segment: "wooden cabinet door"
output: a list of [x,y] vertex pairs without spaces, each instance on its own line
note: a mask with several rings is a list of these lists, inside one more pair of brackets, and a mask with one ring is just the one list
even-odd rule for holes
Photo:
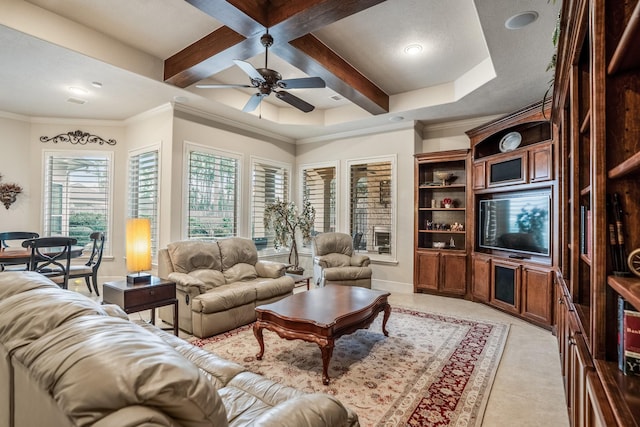
[[472,293],[474,298],[484,302],[489,302],[490,296],[490,283],[491,273],[490,268],[491,258],[479,256],[473,256],[473,264]]
[[481,162],[473,165],[472,178],[472,183],[473,189],[484,189],[486,185],[486,173],[485,162]]
[[441,284],[440,291],[451,294],[462,295],[466,294],[466,254],[456,254],[442,253],[440,261],[440,272]]
[[436,252],[426,252],[422,253],[419,253],[417,257],[417,273],[418,281],[416,287],[420,289],[434,290],[434,291],[438,290],[439,274],[439,269],[440,255]]
[[610,405],[599,377],[595,371],[588,371],[586,378],[585,411],[585,427],[614,427],[618,426]]
[[490,295],[490,303],[505,310],[512,312],[516,314],[520,314],[521,270],[521,265],[494,259],[491,266]]
[[584,337],[580,332],[576,316],[570,316],[570,323],[571,337],[569,341],[570,349],[569,348],[570,368],[569,392],[570,408],[570,422],[573,427],[582,427],[586,426],[587,399],[586,394],[586,379],[588,372],[593,371],[593,366]]
[[560,358],[561,364],[561,373],[564,379],[566,376],[566,370],[563,362],[566,351],[566,344],[565,325],[567,316],[568,308],[567,304],[565,303],[564,290],[564,286],[562,282],[556,281],[555,284],[555,312],[554,316],[555,322],[555,330]]
[[546,146],[531,151],[529,155],[529,174],[530,182],[538,182],[552,179],[552,155],[550,146]]
[[525,266],[522,270],[522,315],[527,318],[545,325],[551,326],[552,322],[552,279],[551,272],[547,269],[541,269]]

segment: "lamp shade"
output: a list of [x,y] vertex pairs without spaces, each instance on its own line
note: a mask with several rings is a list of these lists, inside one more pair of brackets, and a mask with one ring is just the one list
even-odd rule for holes
[[150,220],[146,218],[132,218],[127,220],[126,231],[126,263],[128,272],[139,272],[151,269],[151,227]]

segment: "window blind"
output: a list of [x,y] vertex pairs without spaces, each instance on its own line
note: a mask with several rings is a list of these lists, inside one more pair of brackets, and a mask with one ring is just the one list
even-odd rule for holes
[[128,218],[146,218],[150,219],[151,225],[151,242],[152,258],[154,262],[157,261],[158,240],[158,222],[159,172],[159,154],[157,149],[139,154],[130,156],[129,163],[128,206]]
[[112,183],[111,168],[111,155],[94,153],[83,155],[77,155],[60,152],[45,153],[44,218],[43,230],[45,236],[68,236],[76,238],[79,245],[87,245],[91,242],[90,234],[97,231],[105,232],[105,254],[110,254],[110,235],[109,230],[111,206],[111,187]]
[[257,248],[260,250],[268,248],[273,248],[273,231],[264,229],[264,212],[266,205],[279,200],[289,202],[289,192],[290,168],[285,165],[278,165],[270,164],[266,162],[254,161],[252,165],[252,210],[251,214],[252,232],[252,237],[256,243]]
[[327,167],[307,168],[303,170],[303,196],[305,200],[308,200],[315,209],[316,214],[313,233],[315,234],[327,232],[332,232],[336,230],[336,166]]
[[[359,240],[356,251],[371,251],[383,254],[392,254],[391,242],[393,207],[391,201],[392,162],[387,161],[369,163],[351,164],[350,169],[350,230],[354,240]],[[362,234],[356,239],[356,233]]]
[[238,210],[238,159],[207,152],[190,151],[188,161],[188,184],[187,233],[187,238],[204,240],[236,236],[237,232]]

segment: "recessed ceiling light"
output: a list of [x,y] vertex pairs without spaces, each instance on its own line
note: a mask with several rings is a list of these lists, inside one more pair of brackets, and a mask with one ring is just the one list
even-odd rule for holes
[[78,95],[87,94],[88,92],[86,89],[78,87],[69,87],[68,90],[73,93]]
[[98,81],[94,81],[90,84],[93,84],[91,85],[97,88],[101,88],[102,87],[102,83]]
[[404,117],[402,116],[391,116],[389,119],[389,121],[395,122],[399,122],[404,120]]
[[183,96],[174,96],[173,98],[175,102],[182,103],[186,103],[190,100],[187,97]]
[[536,21],[539,16],[537,12],[533,11],[525,11],[527,12],[522,12],[508,18],[505,22],[505,28],[513,30],[520,29]]
[[67,102],[78,104],[85,104],[87,101],[83,99],[75,98],[72,97],[67,99]]
[[419,44],[411,44],[407,46],[406,46],[404,50],[405,53],[410,55],[414,55],[420,53],[423,49],[421,45]]

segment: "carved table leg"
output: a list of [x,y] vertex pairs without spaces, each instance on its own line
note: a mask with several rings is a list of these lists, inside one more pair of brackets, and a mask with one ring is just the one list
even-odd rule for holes
[[387,336],[389,335],[387,330],[386,327],[387,322],[390,316],[391,310],[390,306],[387,302],[384,306],[384,314],[382,326],[382,330],[384,335]]
[[263,327],[257,322],[256,322],[253,327],[253,331],[256,338],[258,342],[260,347],[260,351],[256,356],[257,360],[262,360],[262,359],[264,352]]
[[329,385],[328,367],[331,359],[334,346],[334,340],[330,340],[325,344],[319,344],[321,350],[323,366],[323,375],[322,380],[324,385]]

